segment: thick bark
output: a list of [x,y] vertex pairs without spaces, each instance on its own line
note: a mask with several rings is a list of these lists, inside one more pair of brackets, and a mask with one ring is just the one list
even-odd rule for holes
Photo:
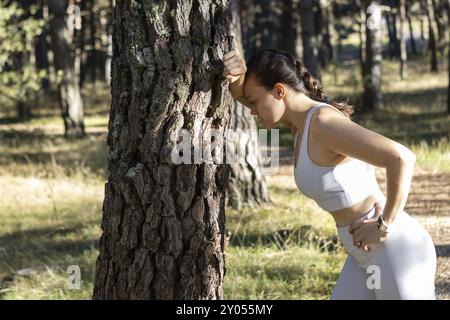
[[406,14],[405,1],[407,0],[399,0],[399,6],[400,28],[400,40],[399,38],[400,46],[400,77],[402,80],[406,78],[407,74],[407,62],[406,39]]
[[105,186],[100,251],[97,260],[93,299],[223,299],[225,219],[225,195],[229,173],[229,165],[203,162],[187,164],[174,162],[172,152],[179,141],[181,128],[187,130],[201,146],[208,145],[212,140],[209,136],[210,127],[215,127],[221,132],[215,139],[217,155],[223,153],[225,136],[230,123],[232,98],[223,76],[222,57],[231,47],[229,27],[231,18],[228,1],[189,0],[167,1],[156,0],[143,2],[117,1],[114,10],[112,76],[111,84],[112,98],[107,142],[110,150],[108,165],[109,176]]
[[366,7],[366,29],[365,27],[366,35],[366,56],[365,65],[363,101],[363,108],[371,110],[377,110],[382,108],[382,100],[381,83],[382,79],[381,70],[382,54],[381,13],[381,9],[378,1],[365,1]]
[[316,36],[316,32],[314,14],[313,8],[314,0],[302,0],[299,7],[300,11],[301,19],[302,32],[303,52],[303,62],[308,70],[315,78],[319,79],[319,71],[317,65],[317,60],[318,48]]
[[[231,165],[231,171],[227,196],[227,204],[236,209],[240,209],[244,206],[255,207],[263,203],[269,202],[268,190],[265,178],[262,172],[262,162],[261,155],[259,151],[259,144],[257,132],[257,126],[254,117],[250,115],[250,110],[235,100],[233,113],[232,117],[231,128],[239,133],[239,140],[232,146],[234,150],[245,147],[244,155],[242,163],[235,163]],[[231,0],[232,23],[231,27],[231,31],[234,41],[234,46],[244,57],[244,50],[242,44],[241,24],[239,14],[239,5],[237,0]]]
[[70,138],[79,138],[85,135],[83,115],[83,104],[77,79],[74,67],[74,59],[71,53],[66,37],[65,29],[66,25],[64,19],[66,9],[64,1],[56,0],[48,0],[49,13],[52,17],[50,24],[50,32],[55,70],[60,71],[61,77],[58,82],[58,89],[60,105],[65,128],[65,137]]

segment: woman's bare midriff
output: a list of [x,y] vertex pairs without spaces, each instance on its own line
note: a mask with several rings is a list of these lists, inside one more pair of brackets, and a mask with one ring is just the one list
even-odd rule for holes
[[337,227],[342,227],[350,224],[369,211],[374,207],[375,203],[381,201],[372,195],[367,198],[349,207],[335,211],[329,212],[334,219]]

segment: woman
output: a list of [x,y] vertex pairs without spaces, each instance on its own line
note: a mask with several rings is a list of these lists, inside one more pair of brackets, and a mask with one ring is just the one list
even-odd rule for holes
[[[348,255],[339,278],[330,299],[435,299],[436,252],[433,241],[425,229],[414,219],[403,210],[407,199],[416,158],[412,151],[397,142],[356,124],[350,119],[353,109],[345,103],[337,103],[328,99],[317,82],[302,63],[286,52],[271,49],[258,52],[246,63],[235,49],[224,55],[224,75],[227,79],[233,97],[251,110],[251,115],[257,115],[267,128],[273,128],[278,122],[288,126],[294,134],[294,176],[297,187],[306,196],[313,199],[334,218],[339,237]],[[387,196],[383,195],[376,180],[373,166],[386,168]]]

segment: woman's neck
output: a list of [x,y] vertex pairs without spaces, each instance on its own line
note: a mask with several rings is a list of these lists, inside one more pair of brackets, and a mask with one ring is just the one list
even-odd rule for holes
[[286,107],[281,122],[289,127],[302,128],[304,125],[307,113],[311,108],[319,102],[310,98],[303,93],[298,93],[291,91],[284,97]]

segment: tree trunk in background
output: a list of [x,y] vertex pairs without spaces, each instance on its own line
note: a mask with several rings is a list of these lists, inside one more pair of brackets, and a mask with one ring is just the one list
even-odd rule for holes
[[[227,196],[227,204],[235,209],[240,209],[244,206],[255,207],[263,203],[270,202],[265,178],[262,172],[262,161],[259,149],[259,144],[257,132],[258,129],[254,118],[250,113],[250,109],[244,106],[236,100],[234,100],[234,108],[231,121],[231,129],[238,132],[240,138],[233,147],[236,151],[239,147],[245,148],[244,155],[245,163],[235,163],[231,164],[231,171]],[[244,50],[242,44],[241,24],[239,14],[239,5],[236,0],[231,0],[230,2],[232,17],[231,33],[234,40],[234,48],[240,52],[241,56],[244,56]]]
[[381,24],[382,18],[381,9],[378,1],[365,1],[366,5],[368,4],[365,11],[367,13],[366,18],[366,56],[364,81],[363,104],[363,109],[378,110],[382,108],[382,97],[381,86],[382,76],[381,72],[382,52],[382,41]]
[[107,17],[107,24],[106,28],[107,36],[107,47],[105,63],[105,80],[108,85],[110,85],[111,79],[111,64],[113,51],[112,36],[112,26],[113,20],[112,13],[112,9],[114,6],[114,0],[110,0],[110,12]]
[[432,2],[432,0],[425,0],[426,2],[426,12],[428,24],[429,41],[428,46],[430,52],[431,58],[431,70],[432,72],[436,72],[438,71],[437,60],[437,49],[435,36],[436,34],[436,30],[434,20],[435,22],[434,15],[434,10]]
[[[15,103],[17,118],[20,121],[24,121],[28,120],[32,117],[31,110],[31,106],[29,102],[26,97],[20,97],[20,99],[16,100],[16,105]],[[34,59],[36,53],[32,52],[27,52],[16,52],[14,55],[14,67],[19,73],[23,69],[26,64],[30,59]],[[25,11],[21,17],[25,20],[30,18],[30,0],[18,0],[17,3],[20,8]],[[36,63],[33,64],[36,66]]]
[[97,34],[96,19],[97,13],[95,7],[95,0],[89,0],[89,6],[90,33],[90,49],[91,47],[90,56],[90,63],[91,79],[94,86],[95,86],[97,78]]
[[225,197],[230,165],[209,163],[174,164],[172,153],[178,154],[175,144],[179,143],[180,129],[188,130],[200,145],[209,146],[212,140],[209,135],[211,127],[221,131],[214,141],[218,146],[214,149],[223,153],[225,136],[230,123],[232,98],[223,75],[223,55],[231,49],[229,30],[231,17],[227,0],[205,1],[157,1],[117,1],[114,9],[112,77],[111,85],[112,99],[107,142],[110,150],[108,165],[109,176],[105,188],[105,197],[103,205],[102,233],[97,261],[93,299],[223,299],[223,279],[225,274],[224,251]]
[[295,33],[295,26],[293,23],[293,0],[284,0],[282,3],[281,26],[280,34],[281,38],[281,49],[288,52],[293,55],[295,55],[296,38]]
[[366,18],[366,4],[363,2],[366,0],[356,0],[357,5],[359,12],[358,16],[359,34],[359,57],[360,61],[361,77],[364,84],[365,82],[366,76],[368,73],[366,61]]
[[295,38],[295,50],[294,52],[297,59],[303,62],[303,52],[302,33],[301,22],[299,4],[296,0],[293,3],[293,15]]
[[58,88],[60,105],[65,128],[65,138],[79,138],[85,135],[83,115],[83,104],[77,79],[75,74],[74,65],[74,59],[70,51],[65,32],[66,25],[64,19],[66,8],[64,1],[56,0],[48,0],[49,13],[52,17],[50,24],[50,31],[55,69],[61,72],[61,77],[58,82]]
[[272,7],[272,0],[259,0],[255,7],[256,12],[255,15],[255,26],[254,30],[255,48],[255,52],[263,49],[273,48],[273,29],[274,31],[273,14],[274,14],[271,9]]
[[324,28],[323,45],[326,49],[325,63],[324,67],[328,67],[331,62],[333,69],[334,82],[336,85],[338,80],[337,77],[338,74],[337,69],[338,64],[337,61],[337,36],[336,31],[334,27],[335,22],[333,10],[333,2],[329,0],[321,2],[323,3],[323,8]]
[[407,12],[405,13],[407,18],[409,30],[411,46],[411,50],[414,55],[417,54],[417,48],[415,39],[414,34],[412,20],[411,13],[409,8],[411,4],[409,2],[408,5],[405,5],[405,8]]
[[[44,27],[41,34],[37,37],[35,45],[35,57],[37,70],[46,70],[47,76],[42,79],[41,84],[42,89],[48,89],[50,86],[48,75],[49,73],[49,64],[47,55],[48,47],[46,39],[47,31]],[[43,19],[44,15],[43,16],[43,11],[44,7],[43,0],[39,0],[39,8],[36,14],[37,19]]]
[[[400,53],[399,45],[399,41],[397,35],[397,29],[396,25],[397,19],[397,14],[394,12],[388,12],[385,14],[385,18],[387,26],[389,38],[389,54],[390,58],[399,57]],[[392,1],[389,1],[390,4],[393,5]],[[393,9],[392,5],[391,7],[391,11]]]
[[405,0],[399,0],[399,7],[400,29],[400,40],[399,38],[400,44],[400,77],[403,81],[407,76],[407,62],[406,39],[406,15]]
[[436,46],[437,44],[437,51],[439,52],[438,57],[438,66],[440,63],[442,64],[445,53],[446,41],[446,27],[443,22],[442,19],[441,15],[443,14],[443,5],[442,7],[443,2],[442,0],[436,1],[437,0],[432,0],[432,5],[434,13],[434,17],[437,35]]
[[308,70],[315,78],[320,79],[318,70],[317,65],[317,50],[318,52],[316,37],[316,33],[314,15],[313,7],[314,3],[314,0],[301,0],[299,6],[301,17],[302,36],[303,48],[303,62]]

